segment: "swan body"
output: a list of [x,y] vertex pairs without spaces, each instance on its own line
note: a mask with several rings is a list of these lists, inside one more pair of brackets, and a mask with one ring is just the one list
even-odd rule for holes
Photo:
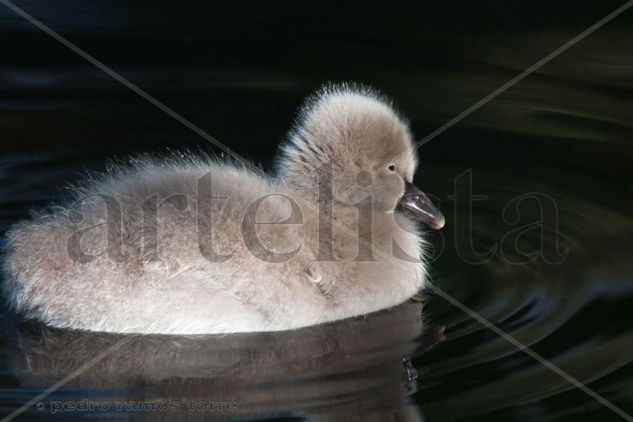
[[444,221],[420,191],[406,197],[417,164],[409,130],[387,101],[366,88],[330,85],[308,100],[278,159],[278,173],[273,177],[255,169],[198,156],[138,159],[131,165],[119,166],[77,188],[71,201],[36,214],[29,220],[18,223],[7,232],[7,245],[3,262],[4,294],[15,311],[53,326],[107,332],[183,334],[220,333],[287,330],[365,314],[404,302],[424,286],[426,269],[422,256],[423,238],[417,223],[400,208],[414,209],[431,226],[440,227]]

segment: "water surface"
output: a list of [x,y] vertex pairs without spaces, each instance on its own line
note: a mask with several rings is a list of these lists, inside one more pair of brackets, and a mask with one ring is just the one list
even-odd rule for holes
[[[430,234],[435,250],[433,280],[440,288],[629,414],[633,413],[633,237],[631,166],[633,155],[633,53],[630,44],[633,13],[628,11],[421,149],[422,168],[415,181],[440,202],[448,221],[444,232]],[[139,419],[258,419],[281,418],[415,420],[619,420],[617,415],[437,295],[423,304],[415,302],[367,317],[294,332],[201,338],[131,337],[55,330],[5,314],[0,349],[0,411],[6,416],[58,381],[86,365],[90,366],[23,413],[18,420]],[[303,97],[328,80],[355,80],[373,85],[394,99],[421,138],[620,5],[622,2],[464,2],[449,6],[398,3],[358,7],[323,3],[311,6],[292,3],[273,8],[242,2],[89,3],[24,1],[16,3],[245,157],[269,167]],[[33,209],[66,197],[65,184],[76,181],[87,171],[103,171],[108,160],[134,153],[213,148],[205,141],[8,10],[0,7],[0,223],[2,232]],[[73,411],[56,409],[65,402],[86,406]],[[477,196],[469,209],[468,192]]]

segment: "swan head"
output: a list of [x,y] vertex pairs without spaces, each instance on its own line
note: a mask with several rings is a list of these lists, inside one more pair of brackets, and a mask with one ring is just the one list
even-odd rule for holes
[[392,213],[397,209],[405,211],[437,230],[444,225],[444,217],[423,192],[413,185],[413,178],[418,162],[408,123],[395,110],[390,101],[368,87],[344,84],[340,85],[327,85],[307,100],[301,111],[278,162],[278,175],[284,183],[303,194],[315,196],[330,193],[335,202],[357,207],[372,207],[375,212]]

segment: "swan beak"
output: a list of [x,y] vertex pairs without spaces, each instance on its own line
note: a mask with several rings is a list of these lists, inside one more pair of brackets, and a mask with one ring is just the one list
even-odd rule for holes
[[434,205],[424,192],[411,183],[405,181],[405,192],[398,204],[398,208],[406,212],[426,224],[430,227],[437,230],[441,229],[445,224],[445,218],[438,208]]

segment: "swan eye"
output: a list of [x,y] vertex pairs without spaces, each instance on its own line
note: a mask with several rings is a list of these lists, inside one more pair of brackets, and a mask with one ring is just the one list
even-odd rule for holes
[[389,171],[394,172],[396,169],[396,165],[394,164],[390,164],[387,168]]

